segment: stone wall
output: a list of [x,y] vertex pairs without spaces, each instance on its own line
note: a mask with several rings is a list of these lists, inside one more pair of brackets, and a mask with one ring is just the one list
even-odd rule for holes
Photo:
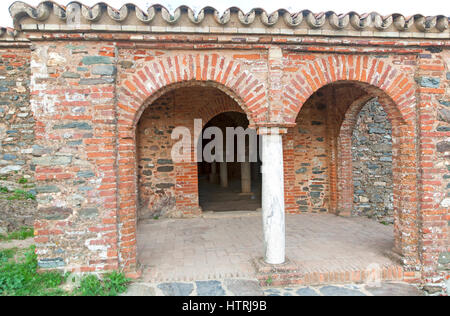
[[18,48],[14,49],[0,48],[0,177],[8,180],[15,181],[22,177],[32,180],[33,176],[33,166],[31,162],[33,149],[38,149],[33,147],[35,138],[34,131],[35,122],[30,107],[30,92],[29,88],[30,74],[30,56],[31,52],[29,48]]
[[359,215],[371,217],[384,222],[393,223],[393,190],[392,167],[392,126],[382,105],[375,99],[365,105],[359,115],[353,132],[352,143],[354,194],[354,215]]

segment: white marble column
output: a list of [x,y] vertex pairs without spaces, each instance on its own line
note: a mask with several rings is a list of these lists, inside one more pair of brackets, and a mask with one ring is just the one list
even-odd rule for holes
[[220,179],[221,185],[223,188],[227,188],[228,186],[228,173],[227,162],[221,162],[220,165]]
[[265,262],[269,264],[281,264],[285,262],[285,214],[284,191],[283,151],[282,140],[282,136],[277,128],[265,128],[260,130],[262,141],[262,158],[263,162],[262,173],[262,198],[263,220],[265,255]]
[[215,161],[211,163],[211,171],[209,181],[210,179],[210,183],[214,184],[218,183],[217,165],[217,161],[216,163]]
[[252,192],[251,189],[251,163],[249,162],[242,162],[241,165],[241,193],[244,194],[249,194]]

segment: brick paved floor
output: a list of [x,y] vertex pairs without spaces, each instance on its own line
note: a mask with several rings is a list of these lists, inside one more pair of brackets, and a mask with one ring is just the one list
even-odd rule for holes
[[[138,236],[138,250],[139,260],[144,268],[143,281],[150,282],[209,280],[231,278],[253,278],[255,273],[251,261],[263,254],[262,222],[260,213],[249,214],[245,213],[216,213],[212,216],[205,215],[206,218],[149,220],[140,222]],[[286,216],[287,257],[307,272],[316,271],[347,271],[349,267],[362,270],[373,264],[384,265],[393,264],[384,254],[393,248],[393,228],[365,218],[343,218],[328,214],[304,214]]]

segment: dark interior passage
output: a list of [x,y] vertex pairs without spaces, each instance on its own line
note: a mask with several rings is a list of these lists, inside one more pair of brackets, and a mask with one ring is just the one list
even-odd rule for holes
[[[198,164],[199,180],[199,204],[203,211],[213,211],[217,212],[232,211],[255,211],[261,209],[261,186],[262,180],[261,171],[261,164],[259,156],[257,162],[250,162],[249,153],[250,142],[249,137],[246,137],[246,162],[239,162],[237,158],[238,150],[238,142],[236,136],[234,143],[234,158],[227,157],[226,152],[227,137],[226,128],[233,128],[242,127],[245,131],[248,127],[249,123],[245,114],[237,112],[226,112],[218,115],[205,125],[203,132],[210,127],[217,127],[222,131],[224,144],[223,153],[224,161],[202,162]],[[210,140],[204,140],[202,150],[208,144]],[[259,147],[259,138],[255,145]],[[258,147],[253,150],[259,151]],[[211,140],[215,139],[214,135]]]

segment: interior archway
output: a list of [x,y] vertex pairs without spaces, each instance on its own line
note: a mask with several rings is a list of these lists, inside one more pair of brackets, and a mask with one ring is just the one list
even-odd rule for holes
[[[199,84],[171,90],[159,97],[146,108],[137,124],[136,135],[138,191],[137,258],[143,272],[143,277],[152,280],[173,280],[181,277],[192,276],[201,271],[201,277],[215,274],[216,270],[225,271],[231,275],[250,273],[253,269],[247,257],[256,254],[261,246],[257,243],[261,229],[256,226],[249,230],[248,223],[254,221],[253,216],[239,216],[224,217],[225,224],[216,220],[213,215],[207,223],[203,216],[191,216],[199,215],[203,212],[199,197],[199,176],[205,175],[208,165],[203,166],[195,158],[195,137],[200,136],[205,128],[213,126],[226,127],[248,127],[249,121],[243,110],[235,100],[219,89]],[[191,141],[190,154],[192,161],[176,162],[172,156],[172,150],[178,139],[172,139],[173,130],[181,127],[189,131]],[[230,224],[234,219],[233,228],[249,233],[254,240],[249,240],[243,243],[240,235],[231,233]],[[231,192],[236,199],[237,205],[242,204],[243,199],[253,202],[252,196]],[[243,210],[227,207],[224,211]],[[179,217],[195,217],[190,219],[171,219]],[[200,125],[200,131],[196,130]]]
[[[199,162],[198,166],[199,176],[199,198],[200,206],[204,212],[245,211],[255,211],[261,209],[261,163],[259,155],[254,156],[255,161],[251,161],[249,151],[251,144],[250,137],[254,137],[254,146],[253,150],[258,153],[259,141],[255,131],[250,135],[245,135],[245,161],[239,161],[238,156],[238,141],[236,136],[233,136],[233,148],[228,148],[230,134],[226,130],[237,131],[239,130],[251,132],[248,128],[249,122],[245,114],[237,112],[224,112],[214,117],[204,126],[202,135],[207,129],[216,128],[222,132],[224,145],[223,152],[223,159]],[[208,140],[203,140],[202,152],[208,144]],[[232,159],[227,158],[227,152],[233,151]],[[214,141],[214,135],[210,141]]]
[[[221,113],[228,112],[237,113],[243,116],[248,126],[248,120],[237,102],[216,87],[196,85],[188,87],[182,87],[167,92],[153,102],[144,112],[137,126],[136,133],[138,173],[139,208],[138,215],[139,219],[167,217],[178,217],[193,214],[198,214],[202,211],[199,204],[198,185],[198,166],[194,148],[195,144],[194,136],[202,132],[197,130],[198,126],[202,127],[214,117]],[[179,140],[177,135],[174,140],[173,131],[178,128],[186,129],[190,146],[189,161],[174,161],[173,152],[174,146]]]
[[394,220],[392,248],[399,253],[405,252],[403,233],[415,228],[405,226],[405,214],[408,213],[414,216],[414,201],[415,192],[410,184],[416,178],[411,167],[415,165],[414,143],[405,143],[405,139],[411,135],[411,126],[404,121],[398,108],[392,100],[379,88],[362,83],[350,81],[341,81],[321,87],[303,106],[297,118],[297,126],[289,131],[285,138],[285,159],[288,163],[285,167],[286,177],[285,181],[288,211],[295,213],[301,212],[330,213],[345,216],[351,216],[355,205],[355,197],[352,154],[352,136],[361,111],[368,101],[376,98],[386,113],[386,118],[392,125],[392,175],[386,175],[392,177],[393,197],[393,214]]

